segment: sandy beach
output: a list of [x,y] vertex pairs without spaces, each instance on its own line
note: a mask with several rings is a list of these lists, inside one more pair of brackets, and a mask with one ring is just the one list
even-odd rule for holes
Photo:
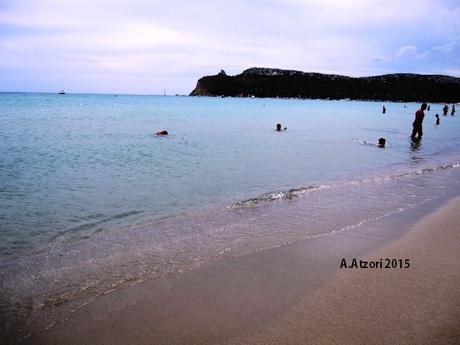
[[460,258],[458,247],[460,240],[460,220],[458,216],[460,209],[460,197],[453,200],[436,212],[416,223],[407,234],[400,239],[368,254],[362,259],[371,261],[383,258],[409,258],[411,267],[404,269],[362,269],[340,270],[329,283],[320,289],[307,296],[287,313],[254,334],[228,343],[235,344],[408,344],[458,344],[460,337]]
[[[167,276],[163,279],[147,280],[135,286],[125,288],[99,298],[44,332],[35,332],[21,343],[49,344],[348,344],[455,344],[460,338],[460,235],[460,196],[440,205],[429,203],[364,225],[348,231],[305,241],[237,258],[225,257],[189,272]],[[343,258],[350,265],[354,257],[358,260],[382,261],[384,267],[386,259],[409,260],[409,268],[399,262],[396,268],[340,268]]]

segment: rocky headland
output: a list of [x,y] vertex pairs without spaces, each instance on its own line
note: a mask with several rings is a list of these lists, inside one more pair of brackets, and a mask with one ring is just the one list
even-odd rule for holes
[[229,76],[222,70],[216,75],[203,77],[199,79],[195,88],[189,95],[194,96],[213,96],[291,98],[322,99],[384,100],[391,101],[441,102],[454,103],[460,101],[460,78],[443,75],[427,75],[407,73],[402,73],[363,77],[352,77],[330,74],[314,73],[291,70],[286,70],[271,68],[259,68],[255,67],[246,70],[236,76]]

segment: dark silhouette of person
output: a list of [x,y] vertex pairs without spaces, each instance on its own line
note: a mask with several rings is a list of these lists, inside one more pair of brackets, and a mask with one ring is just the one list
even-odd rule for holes
[[427,103],[423,103],[420,109],[416,111],[415,115],[415,119],[413,123],[413,130],[411,136],[412,139],[415,139],[418,134],[418,139],[421,139],[423,132],[422,125],[425,114],[424,113],[427,107]]
[[161,131],[156,132],[156,135],[161,136],[167,136],[169,133],[165,130]]
[[443,108],[443,115],[446,116],[448,112],[448,107],[446,104]]
[[455,105],[452,105],[451,115],[454,116],[456,109],[455,110]]
[[384,138],[379,138],[378,143],[378,147],[380,148],[384,148],[386,143],[386,139]]
[[282,126],[279,122],[276,126],[276,131],[280,132],[284,130],[287,130],[287,128],[286,126],[283,130],[282,127]]
[[437,114],[435,115],[436,119],[436,125],[439,125],[440,123],[440,121],[439,114]]
[[386,112],[386,108],[384,105],[382,108],[382,113],[385,114]]
[[430,105],[427,106],[427,111],[430,111]]

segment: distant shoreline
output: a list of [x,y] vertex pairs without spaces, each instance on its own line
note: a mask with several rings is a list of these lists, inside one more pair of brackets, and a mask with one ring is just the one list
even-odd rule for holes
[[20,94],[29,95],[42,95],[71,96],[75,95],[80,96],[89,96],[128,97],[170,97],[168,98],[177,97],[202,97],[219,98],[217,97],[226,98],[246,98],[267,99],[290,100],[313,100],[336,101],[376,102],[405,103],[415,103],[428,102],[434,104],[460,104],[460,99],[456,101],[436,101],[416,100],[386,99],[344,98],[333,98],[303,97],[287,96],[283,97],[277,96],[257,96],[249,94],[239,95],[223,95],[201,94],[174,94],[176,95],[146,94],[112,93],[97,93],[75,92],[67,92],[63,95],[59,95],[59,92],[37,91],[0,91],[0,95]]

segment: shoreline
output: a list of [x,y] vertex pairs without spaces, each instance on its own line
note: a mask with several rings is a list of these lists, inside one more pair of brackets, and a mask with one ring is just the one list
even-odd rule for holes
[[[153,280],[148,279],[137,285],[121,289],[101,297],[74,313],[69,314],[67,319],[43,332],[32,332],[32,336],[21,343],[65,344],[102,343],[208,344],[269,343],[276,344],[309,342],[324,343],[318,332],[318,325],[335,323],[338,328],[340,317],[337,305],[345,305],[352,309],[351,317],[347,324],[354,321],[361,325],[366,322],[366,313],[356,306],[360,303],[373,304],[372,296],[379,296],[364,288],[378,281],[404,283],[409,279],[409,285],[403,293],[410,293],[412,286],[419,288],[416,277],[420,277],[420,270],[409,271],[339,270],[340,258],[367,257],[378,258],[377,254],[396,253],[394,248],[401,248],[403,257],[406,249],[412,253],[411,261],[418,260],[418,252],[422,260],[440,249],[426,244],[426,237],[439,229],[429,228],[422,233],[418,228],[435,219],[445,219],[444,224],[460,223],[452,208],[460,209],[460,199],[446,203],[452,195],[439,198],[405,211],[365,224],[350,231],[308,240],[240,257],[223,257],[183,274],[169,274],[165,278]],[[452,250],[459,241],[452,232],[440,251],[453,262],[448,268],[458,284],[459,278],[459,266]],[[323,325],[331,340],[334,333],[344,343],[342,337],[348,334],[349,339],[362,333],[363,328],[350,327],[335,333]],[[429,295],[436,282],[424,276],[420,293]],[[394,308],[401,307],[397,302],[389,306],[379,305],[396,318],[400,315]],[[389,323],[385,313],[383,319],[365,330],[371,332],[377,325]],[[418,325],[412,333],[400,329],[401,334],[419,335]],[[418,246],[411,247],[412,239],[419,237]],[[450,310],[449,301],[443,301],[444,310]],[[341,286],[348,287],[350,294],[343,293]],[[303,328],[315,322],[319,323],[313,328]],[[373,307],[373,314],[378,315],[379,307]],[[452,294],[452,286],[446,288],[447,294]],[[312,315],[311,308],[317,308],[319,312]],[[359,299],[350,297],[358,291]],[[305,339],[306,333],[317,337]],[[457,295],[451,302],[459,304]],[[422,312],[412,305],[416,314]],[[385,291],[379,291],[381,296],[386,296]],[[369,338],[365,343],[372,343],[373,339]],[[447,239],[440,236],[439,241]]]
[[370,260],[385,257],[411,257],[413,268],[389,270],[374,269],[364,270],[360,269],[342,270],[333,275],[333,279],[320,289],[307,296],[290,310],[268,326],[256,333],[226,344],[248,343],[255,344],[309,344],[355,344],[359,343],[372,344],[456,344],[460,338],[460,292],[458,288],[460,281],[460,255],[458,251],[460,219],[458,215],[460,210],[460,197],[456,197],[434,212],[418,221],[399,239],[370,252],[363,258]]

